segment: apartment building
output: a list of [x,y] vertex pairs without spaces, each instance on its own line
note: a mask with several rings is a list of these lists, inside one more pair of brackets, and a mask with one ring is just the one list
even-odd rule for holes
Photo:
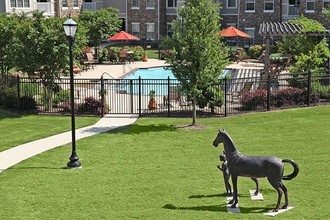
[[[44,11],[45,15],[51,16],[66,17],[69,15],[74,16],[80,13],[84,10],[89,10],[94,11],[109,7],[117,8],[120,11],[118,15],[123,21],[122,29],[143,39],[157,40],[164,36],[171,34],[171,23],[178,15],[178,9],[184,4],[185,0],[2,0],[0,3],[0,12],[6,12],[10,13],[25,12],[36,10]],[[263,41],[262,37],[258,34],[259,26],[263,21],[276,22],[286,21],[297,18],[301,15],[319,21],[327,27],[322,11],[325,6],[330,5],[330,0],[213,0],[221,4],[221,8],[220,13],[222,17],[221,24],[223,28],[230,26],[234,26],[246,32],[253,38],[249,40],[249,44],[260,43]]]
[[[280,22],[298,18],[301,15],[318,21],[327,27],[329,27],[322,13],[324,7],[330,4],[330,0],[215,0],[213,1],[221,4],[221,8],[220,13],[222,18],[221,22],[222,28],[233,26],[248,33],[253,38],[249,40],[249,44],[259,43],[263,42],[262,36],[258,34],[260,24],[264,21],[275,22]],[[143,39],[157,40],[163,36],[171,34],[171,23],[178,15],[178,9],[184,4],[185,0],[124,0],[120,1],[116,0],[84,0],[83,7],[83,10],[89,7],[84,6],[88,1],[93,7],[88,8],[94,10],[110,6],[120,9],[120,16],[123,20],[123,29]]]
[[65,17],[70,14],[74,16],[80,13],[83,1],[84,0],[1,0],[0,7],[0,12],[5,13],[26,13],[37,10],[44,12],[44,15],[52,17],[56,16],[59,17]]
[[300,14],[308,18],[316,20],[323,24],[326,28],[328,26],[322,13],[323,8],[330,4],[330,0],[216,0],[222,4],[221,14],[223,20],[221,21],[222,27],[233,26],[237,27],[239,29],[244,31],[253,37],[252,44],[262,42],[262,37],[258,34],[260,23],[265,21],[272,22],[281,22],[299,18]]

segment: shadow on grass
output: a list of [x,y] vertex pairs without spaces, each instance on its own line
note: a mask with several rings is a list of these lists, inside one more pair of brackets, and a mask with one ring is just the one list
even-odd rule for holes
[[22,117],[22,114],[18,114],[17,112],[13,111],[11,111],[3,109],[0,108],[0,121],[4,119],[20,118]]
[[[228,212],[225,204],[220,205],[204,206],[183,207],[178,207],[172,204],[167,204],[162,207],[162,208],[166,209],[175,210],[186,210],[201,211],[220,212]],[[246,207],[248,208],[243,207],[239,207],[241,212],[241,214],[258,213],[264,213],[268,212],[273,209],[269,208],[251,207]]]
[[130,125],[114,129],[110,131],[106,132],[106,133],[125,134],[138,134],[152,132],[159,132],[168,131],[173,132],[171,131],[176,131],[177,129],[174,125],[160,124],[141,125],[137,124],[133,124],[131,125]]
[[34,167],[9,167],[8,170],[32,170],[36,169],[45,170],[60,170],[69,169],[66,167],[51,167],[41,166],[37,167],[38,166]]
[[[190,198],[192,199],[197,198],[195,199],[202,198],[206,198],[221,197],[227,197],[227,194],[225,193],[221,193],[223,194],[219,194],[203,195],[192,195],[187,198]],[[238,194],[239,197],[250,197],[250,195],[242,194]]]
[[201,198],[206,198],[221,197],[225,197],[227,196],[226,193],[224,193],[222,194],[205,195],[194,195],[187,197],[193,199],[198,198],[196,199]]
[[185,207],[179,207],[175,206],[172,204],[167,204],[163,206],[164,209],[177,210],[186,210],[203,211],[220,212],[227,212],[227,208],[223,205],[217,205],[207,206],[203,206]]

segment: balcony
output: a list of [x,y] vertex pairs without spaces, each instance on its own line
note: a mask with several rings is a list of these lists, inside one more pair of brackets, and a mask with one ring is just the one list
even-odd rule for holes
[[83,5],[83,10],[87,10],[94,11],[98,10],[103,9],[103,2],[101,1],[97,1],[93,2],[84,2]]

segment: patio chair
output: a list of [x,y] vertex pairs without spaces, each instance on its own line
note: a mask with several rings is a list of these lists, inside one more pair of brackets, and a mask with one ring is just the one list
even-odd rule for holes
[[127,50],[125,49],[121,49],[119,52],[119,61],[123,63],[126,63],[127,59]]
[[111,63],[116,64],[118,61],[118,56],[116,52],[114,50],[110,49],[109,48],[108,54],[108,58]]
[[176,103],[180,101],[179,87],[177,86],[170,86],[169,89],[169,95],[163,97],[164,101],[164,106],[168,106],[169,105],[173,107],[171,103],[172,102]]
[[90,68],[94,69],[94,65],[93,64],[97,63],[94,59],[94,57],[92,53],[86,53],[85,56],[86,60],[83,63],[85,71],[86,70],[88,70]]
[[238,48],[236,49],[235,58],[235,62],[238,63],[240,61],[242,61],[243,49],[244,48]]

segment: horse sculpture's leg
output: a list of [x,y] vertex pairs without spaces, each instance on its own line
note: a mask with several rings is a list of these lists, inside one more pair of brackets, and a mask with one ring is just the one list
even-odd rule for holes
[[272,211],[277,212],[278,210],[280,205],[281,199],[283,193],[281,189],[281,187],[279,183],[280,180],[269,179],[269,178],[268,176],[268,180],[270,183],[275,189],[278,193],[278,199],[277,204],[274,210]]
[[251,178],[256,184],[256,192],[255,190],[254,195],[258,195],[259,191],[259,187],[258,180],[257,178]]
[[238,177],[236,175],[232,175],[233,192],[233,199],[228,203],[233,205],[231,205],[231,208],[236,208],[236,206],[238,202],[238,196],[237,185],[237,181]]
[[279,181],[279,184],[281,188],[284,193],[285,199],[285,203],[282,207],[282,209],[286,209],[287,208],[289,203],[288,200],[288,196],[287,189],[282,182],[283,181]]

